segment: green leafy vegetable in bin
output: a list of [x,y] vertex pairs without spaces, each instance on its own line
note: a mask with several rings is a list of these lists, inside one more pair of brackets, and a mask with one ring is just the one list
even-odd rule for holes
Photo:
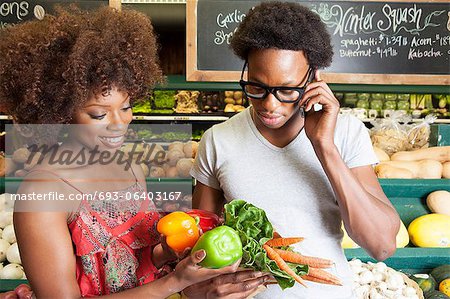
[[397,109],[400,110],[409,110],[410,106],[409,100],[405,101],[406,100],[402,100],[397,102]]
[[172,109],[175,105],[175,98],[176,92],[174,91],[154,91],[153,94],[153,99],[154,107],[157,109]]
[[200,130],[196,129],[198,130],[194,130],[192,134],[192,139],[196,140],[200,140],[203,135],[205,131],[206,130]]
[[385,100],[388,101],[393,101],[397,100],[398,96],[397,98],[397,94],[385,94]]
[[356,106],[358,108],[370,109],[369,108],[369,101],[367,100],[358,100]]
[[410,94],[398,94],[397,99],[400,101],[409,101],[410,97]]
[[141,130],[137,132],[138,138],[143,139],[151,139],[149,138],[153,137],[153,133],[152,131],[148,129],[143,129],[145,130]]
[[344,96],[344,105],[347,107],[355,107],[357,101],[357,97],[356,93],[345,93]]
[[165,132],[160,135],[160,137],[165,141],[182,141],[189,140],[191,137],[191,135],[185,132]]
[[370,98],[370,94],[366,93],[361,93],[357,94],[357,99],[360,101],[368,101]]
[[385,98],[384,94],[380,93],[372,93],[371,95],[371,99],[374,100],[378,100],[383,101]]
[[389,110],[395,110],[397,106],[397,104],[395,100],[386,100],[384,103],[384,109]]
[[147,101],[141,101],[134,103],[132,109],[133,113],[149,113],[151,112],[151,108],[150,101],[146,100]]
[[370,109],[374,109],[378,111],[381,111],[383,107],[383,101],[378,99],[372,99],[370,102]]

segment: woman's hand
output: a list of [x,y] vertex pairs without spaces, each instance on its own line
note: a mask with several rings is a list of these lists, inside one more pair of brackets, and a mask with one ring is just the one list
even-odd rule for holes
[[177,252],[168,246],[165,236],[161,235],[161,243],[155,246],[153,250],[152,261],[156,268],[160,268],[166,264],[172,262],[180,260],[184,258],[190,254],[191,248],[187,248],[182,252]]
[[183,291],[188,298],[208,299],[213,298],[231,299],[246,298],[251,294],[256,291],[259,286],[263,285],[269,281],[271,277],[268,273],[246,270],[244,271],[239,271],[235,273],[224,274],[203,282],[190,286]]
[[191,254],[187,257],[179,262],[175,268],[174,275],[177,281],[181,282],[182,285],[184,285],[183,289],[194,284],[208,280],[215,277],[223,274],[232,273],[236,272],[240,262],[240,260],[233,264],[229,266],[219,269],[213,269],[205,268],[199,265],[198,265],[206,256],[206,250],[200,250]]

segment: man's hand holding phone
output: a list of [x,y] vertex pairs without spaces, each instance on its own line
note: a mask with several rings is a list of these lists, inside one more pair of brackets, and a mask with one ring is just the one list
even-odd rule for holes
[[[306,114],[304,128],[307,135],[316,150],[327,148],[334,145],[334,133],[340,105],[338,100],[336,99],[328,85],[322,80],[319,71],[315,69],[315,78],[313,82],[307,85],[305,92],[299,103],[300,107],[303,107]],[[318,111],[313,110],[316,103],[322,105],[322,109]]]

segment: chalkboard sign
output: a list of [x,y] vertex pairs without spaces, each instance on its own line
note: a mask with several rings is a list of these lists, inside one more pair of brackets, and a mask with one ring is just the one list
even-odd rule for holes
[[[333,63],[323,74],[324,79],[331,83],[398,84],[413,84],[448,85],[450,81],[450,7],[447,0],[404,2],[392,1],[382,2],[370,1],[293,1],[308,7],[320,16],[331,35],[334,51]],[[196,0],[187,2],[187,81],[238,81],[243,62],[233,54],[229,47],[229,41],[234,31],[250,9],[262,1],[218,0]]]
[[62,7],[74,4],[81,9],[93,9],[110,4],[108,0],[83,0],[79,1],[59,0],[27,0],[23,1],[17,0],[13,1],[9,0],[2,0],[0,4],[0,28],[13,25],[22,22],[35,19],[42,20],[46,14],[52,14],[56,5],[62,6]]

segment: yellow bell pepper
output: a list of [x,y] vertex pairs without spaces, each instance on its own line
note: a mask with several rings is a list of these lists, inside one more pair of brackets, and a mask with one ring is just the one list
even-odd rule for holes
[[165,236],[167,244],[171,248],[176,252],[182,252],[188,248],[192,248],[198,240],[199,236],[199,230],[197,226],[196,221],[194,218],[183,212],[176,211],[169,214],[160,219],[157,225],[158,232]]

